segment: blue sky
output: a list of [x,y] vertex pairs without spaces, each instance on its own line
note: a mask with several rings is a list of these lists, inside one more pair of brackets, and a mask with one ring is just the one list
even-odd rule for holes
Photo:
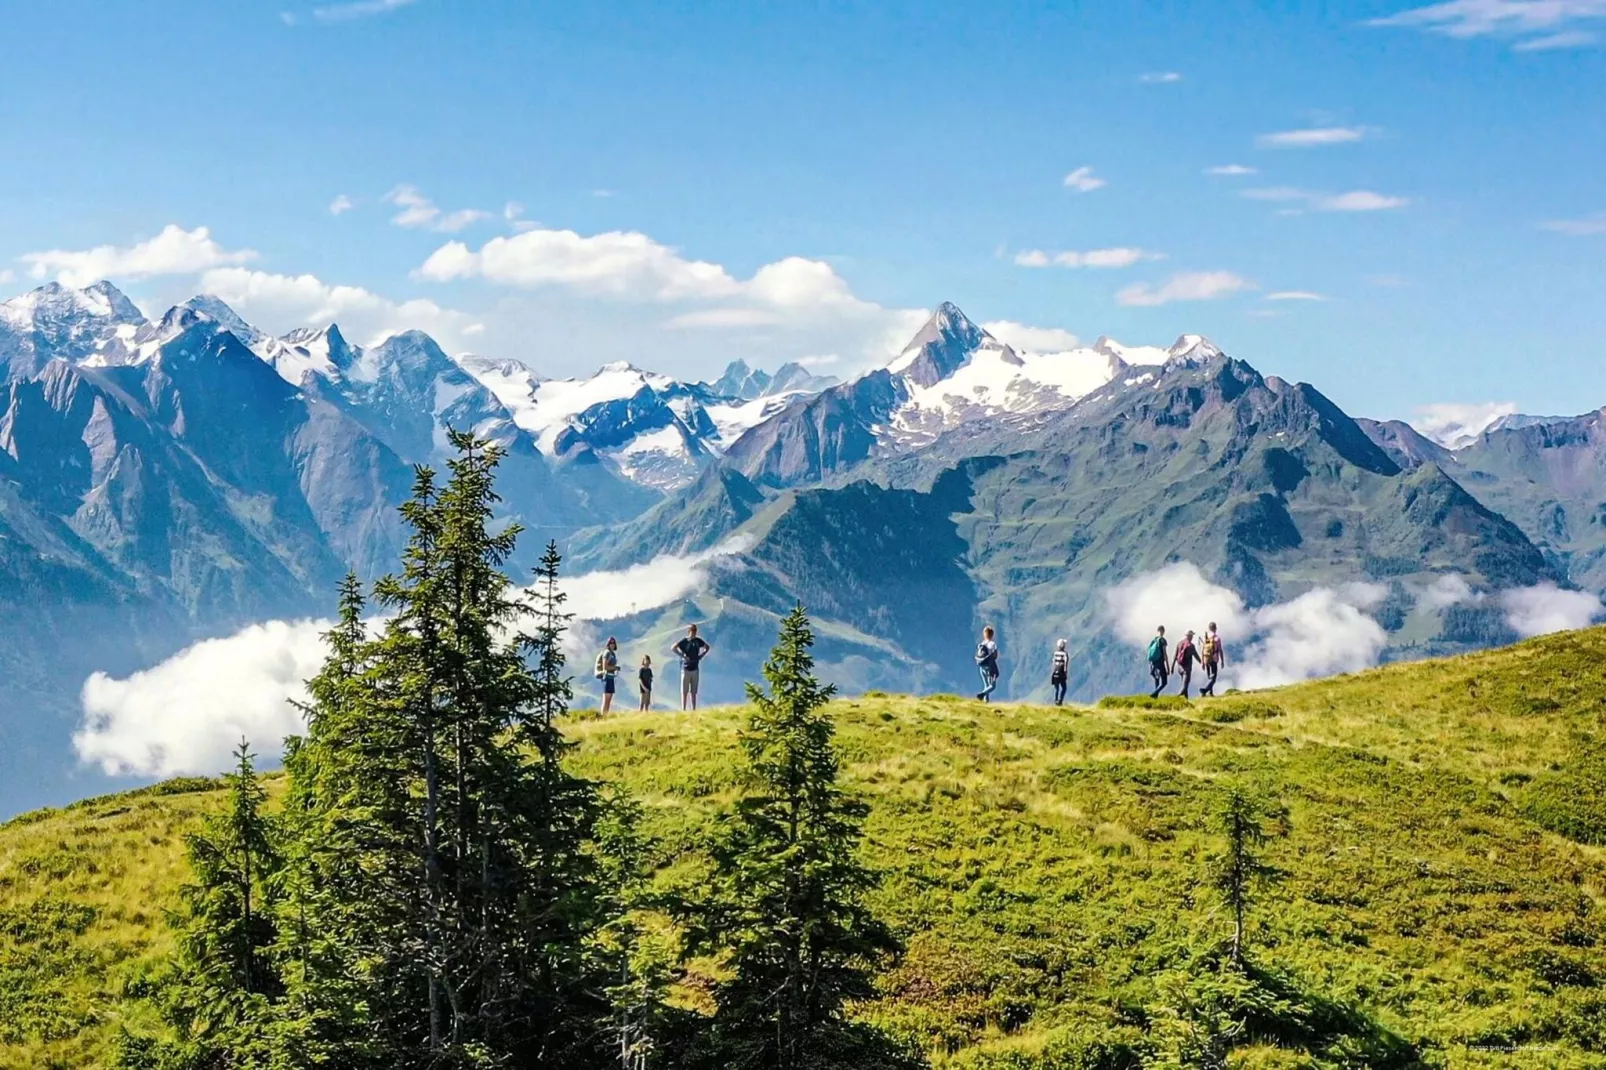
[[1107,334],[1130,343],[1167,343],[1182,332],[1203,333],[1265,371],[1314,382],[1351,412],[1395,417],[1432,403],[1510,403],[1527,412],[1574,412],[1606,403],[1606,0],[1470,0],[1312,5],[938,5],[539,4],[426,0],[315,4],[0,0],[0,293],[106,273],[149,308],[214,288],[256,323],[279,330],[334,316],[356,337],[420,325],[454,348],[524,359],[544,375],[577,374],[616,358],[687,376],[713,375],[732,356],[767,365],[806,356],[841,373],[867,366],[943,299],[1039,348]]

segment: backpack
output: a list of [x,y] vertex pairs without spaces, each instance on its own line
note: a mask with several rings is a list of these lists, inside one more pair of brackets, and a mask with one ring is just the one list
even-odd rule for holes
[[603,650],[597,657],[594,667],[595,679],[602,680],[606,678],[605,661],[607,652]]
[[990,669],[995,667],[998,654],[996,647],[990,652],[987,648],[987,643],[978,643],[975,656],[977,664]]
[[1215,657],[1217,641],[1215,635],[1207,633],[1203,638],[1200,652],[1203,660],[1210,661]]
[[1157,636],[1151,640],[1148,649],[1148,657],[1151,662],[1159,661],[1164,657],[1164,638]]
[[1064,679],[1068,674],[1069,654],[1065,651],[1055,651],[1053,655],[1051,673],[1051,680],[1057,680]]

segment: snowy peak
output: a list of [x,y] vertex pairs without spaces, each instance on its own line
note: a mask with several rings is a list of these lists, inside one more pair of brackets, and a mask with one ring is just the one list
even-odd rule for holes
[[0,320],[19,330],[53,331],[76,325],[93,329],[102,329],[120,324],[142,325],[147,321],[134,304],[112,284],[103,280],[82,289],[75,289],[53,282],[0,303]]
[[191,298],[179,307],[186,308],[211,319],[232,333],[248,346],[253,346],[265,337],[263,333],[248,323],[227,304],[215,295],[201,294]]
[[1201,335],[1186,334],[1179,337],[1167,351],[1168,360],[1200,363],[1220,357],[1224,354],[1213,342]]
[[950,377],[979,354],[987,354],[1006,364],[1021,365],[1021,359],[1014,351],[968,319],[960,309],[950,302],[943,302],[898,356],[888,366],[888,370],[920,388],[929,388]]
[[770,374],[760,369],[753,369],[744,360],[736,359],[729,364],[720,378],[711,383],[705,384],[713,394],[724,397],[752,400],[762,396],[769,391],[772,380]]

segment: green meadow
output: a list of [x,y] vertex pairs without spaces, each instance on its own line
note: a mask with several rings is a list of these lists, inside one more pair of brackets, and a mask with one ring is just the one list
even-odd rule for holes
[[[933,1065],[952,1069],[1110,1067],[1149,1023],[1188,962],[1228,937],[1232,922],[1210,880],[1224,798],[1237,787],[1265,804],[1269,878],[1256,886],[1247,924],[1250,959],[1298,1009],[1299,1028],[1239,1044],[1232,1066],[1404,1065],[1537,1068],[1606,1066],[1606,643],[1604,629],[1546,637],[1504,649],[1205,701],[1108,700],[1096,707],[984,706],[966,697],[866,695],[835,701],[845,781],[871,803],[865,851],[884,876],[873,903],[904,939],[907,954],[879,978],[879,996],[855,1012],[926,1051]],[[0,1068],[99,1067],[121,1028],[159,1028],[143,996],[171,947],[166,919],[187,872],[183,837],[222,796],[216,781],[192,779],[23,815],[0,827]],[[698,887],[706,871],[705,841],[714,817],[737,793],[739,706],[688,713],[575,714],[567,725],[578,773],[625,788],[643,806],[662,887]],[[690,960],[676,999],[695,1007],[718,964]],[[1364,1032],[1364,1044],[1312,1048],[1311,1036]]]

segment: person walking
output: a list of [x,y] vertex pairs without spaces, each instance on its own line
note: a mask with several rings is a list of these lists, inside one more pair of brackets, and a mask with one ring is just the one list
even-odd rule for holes
[[652,668],[650,656],[644,655],[638,673],[638,679],[640,695],[639,711],[650,711],[654,672]]
[[1147,653],[1152,681],[1155,685],[1150,698],[1158,698],[1169,680],[1168,657],[1168,645],[1165,636],[1165,629],[1163,625],[1157,627],[1156,634],[1149,643]]
[[609,713],[616,687],[616,679],[619,668],[619,662],[617,654],[617,643],[615,637],[609,637],[603,650],[596,659],[595,670],[596,677],[602,682],[603,690],[601,713],[605,715]]
[[996,686],[999,678],[999,647],[995,640],[995,631],[991,625],[984,627],[981,641],[977,647],[975,657],[983,689],[977,693],[977,699],[984,702],[988,701]]
[[1069,658],[1066,639],[1061,638],[1056,641],[1056,647],[1052,657],[1050,682],[1053,688],[1055,706],[1063,705],[1068,685]]
[[1217,624],[1211,621],[1201,642],[1201,659],[1205,674],[1205,683],[1200,692],[1201,697],[1214,695],[1214,689],[1220,669],[1225,665],[1226,657],[1223,643],[1217,631]]
[[1185,699],[1189,698],[1192,671],[1199,655],[1198,649],[1193,640],[1195,632],[1187,630],[1183,638],[1176,647],[1173,659],[1173,670],[1181,674],[1181,683],[1179,694]]
[[699,636],[697,624],[691,624],[685,637],[678,641],[672,649],[681,662],[681,693],[683,710],[697,710],[701,662],[711,651],[711,646]]

